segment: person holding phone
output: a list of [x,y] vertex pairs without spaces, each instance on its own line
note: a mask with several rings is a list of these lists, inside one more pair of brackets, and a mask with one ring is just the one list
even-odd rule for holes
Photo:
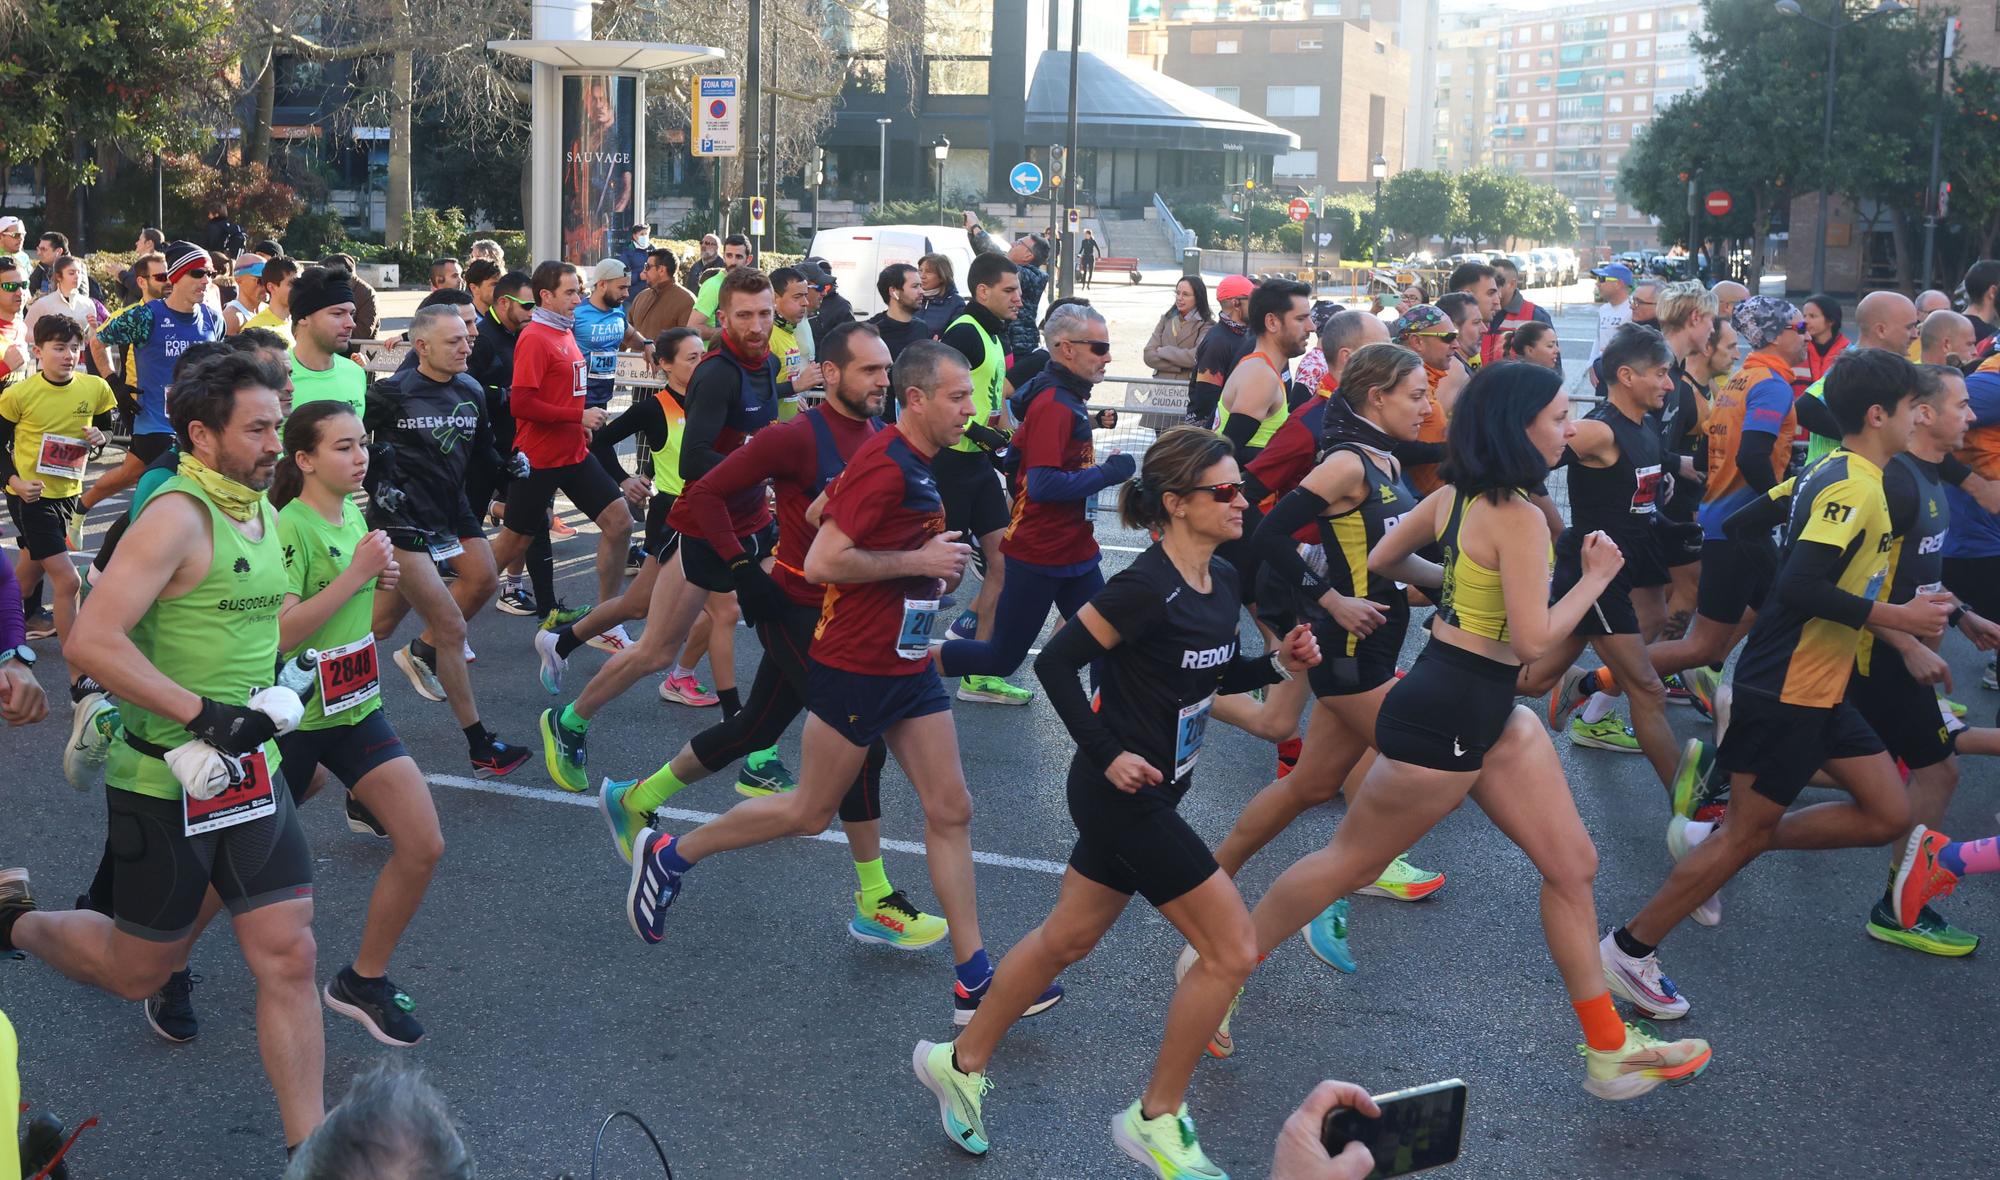
[[1375,1167],[1375,1161],[1366,1144],[1352,1140],[1336,1155],[1330,1154],[1325,1145],[1323,1129],[1327,1117],[1338,1109],[1352,1109],[1373,1119],[1382,1113],[1372,1097],[1359,1086],[1347,1082],[1328,1080],[1320,1082],[1282,1124],[1274,1151],[1270,1174],[1271,1180],[1364,1180]]
[[[1619,1019],[1594,949],[1596,851],[1577,811],[1548,733],[1534,713],[1514,701],[1520,666],[1541,656],[1570,634],[1625,564],[1616,543],[1599,531],[1579,541],[1577,581],[1560,599],[1550,599],[1552,550],[1542,513],[1529,499],[1576,433],[1560,374],[1534,366],[1502,363],[1475,376],[1458,402],[1457,419],[1439,472],[1444,485],[1400,519],[1368,556],[1370,571],[1438,590],[1431,641],[1382,701],[1373,732],[1379,758],[1348,796],[1348,810],[1327,848],[1305,856],[1279,876],[1253,911],[1258,954],[1269,954],[1334,901],[1378,878],[1397,852],[1408,848],[1469,797],[1528,856],[1542,876],[1541,910],[1548,946],[1586,1036],[1586,1091],[1609,1100],[1637,1097],[1665,1081],[1689,1081],[1708,1065],[1712,1052],[1704,1040],[1661,1041]],[[1432,541],[1441,545],[1442,565],[1416,557]]]
[[[1200,1147],[1184,1098],[1210,1032],[1220,1024],[1255,962],[1243,899],[1177,808],[1191,785],[1216,697],[1288,681],[1319,662],[1318,645],[1305,625],[1294,627],[1278,649],[1251,658],[1238,650],[1239,599],[1234,568],[1215,553],[1221,543],[1239,536],[1246,504],[1231,444],[1211,431],[1186,425],[1167,429],[1148,450],[1142,472],[1121,491],[1120,514],[1127,527],[1153,531],[1160,539],[1084,604],[1045,647],[1034,669],[1078,748],[1068,772],[1068,804],[1078,834],[1054,909],[999,965],[986,999],[955,1043],[917,1042],[912,1069],[938,1100],[942,1125],[953,1143],[973,1155],[988,1150],[981,1105],[988,1065],[1011,1024],[1028,1012],[1061,970],[1089,955],[1138,892],[1202,954],[1199,963],[1179,981],[1169,1007],[1163,1042],[1147,1087],[1112,1123],[1118,1148],[1162,1178],[1222,1176]],[[1099,704],[1094,710],[1078,676],[1087,665],[1101,668]]]

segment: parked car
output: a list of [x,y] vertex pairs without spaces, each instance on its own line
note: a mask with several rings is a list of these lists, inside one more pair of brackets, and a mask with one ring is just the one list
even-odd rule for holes
[[1528,253],[1513,253],[1505,256],[1513,263],[1520,277],[1521,284],[1525,288],[1547,286],[1547,278],[1543,265]]

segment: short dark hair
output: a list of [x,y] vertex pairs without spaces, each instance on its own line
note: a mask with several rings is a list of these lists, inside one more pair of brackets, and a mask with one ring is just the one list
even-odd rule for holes
[[1828,323],[1832,331],[1838,334],[1844,322],[1842,308],[1838,299],[1823,293],[1814,293],[1801,302],[1817,309]]
[[177,373],[167,396],[169,416],[183,453],[192,453],[191,425],[198,422],[217,432],[225,428],[234,411],[237,393],[250,388],[265,388],[281,394],[290,375],[274,363],[263,361],[249,353],[227,349],[220,355],[206,358]]
[[733,233],[726,236],[722,242],[722,246],[736,246],[748,249],[750,244],[748,237],[740,233]]
[[717,307],[719,313],[728,306],[731,296],[737,294],[752,295],[773,289],[769,277],[762,271],[750,266],[740,266],[728,270],[724,275],[717,291]]
[[505,295],[518,295],[522,290],[531,287],[531,277],[525,272],[514,270],[502,274],[495,285],[495,300]]
[[890,292],[900,288],[907,282],[910,276],[919,273],[914,265],[907,263],[891,263],[879,272],[876,286],[878,294],[884,303],[888,302]]
[[817,360],[845,367],[853,359],[854,341],[858,337],[881,339],[879,329],[863,321],[851,321],[837,326],[825,337],[817,342]]
[[150,241],[157,247],[165,244],[166,240],[163,233],[160,229],[148,226],[141,229],[138,235],[140,239]]
[[1903,400],[1916,396],[1924,380],[1916,367],[1902,355],[1887,349],[1855,346],[1844,351],[1827,372],[1823,387],[1824,399],[1844,435],[1857,433],[1865,426],[1868,409],[1878,405],[1892,415]]
[[1600,357],[1601,372],[1607,384],[1615,382],[1620,369],[1628,366],[1635,369],[1654,368],[1673,363],[1673,354],[1662,333],[1649,325],[1627,322],[1616,330]]
[[1917,396],[1920,401],[1928,401],[1946,391],[1949,381],[1955,380],[1963,384],[1966,380],[1966,375],[1959,367],[1943,364],[1921,363],[1916,365],[1921,383]]
[[916,388],[931,392],[938,385],[941,372],[950,366],[969,371],[970,367],[963,354],[955,348],[933,341],[917,341],[906,346],[895,361],[892,376],[893,393],[898,403],[907,405],[907,390]]
[[430,269],[433,275],[448,266],[461,265],[458,258],[451,256],[435,257],[430,264]]
[[1962,283],[1969,303],[1980,303],[1996,286],[2000,286],[2000,260],[1986,259],[1975,262],[1967,271]]
[[1482,280],[1495,276],[1495,268],[1491,264],[1474,261],[1469,261],[1460,264],[1452,270],[1447,281],[1448,291],[1463,291]]
[[1504,271],[1518,279],[1519,273],[1518,265],[1510,258],[1502,257],[1494,260],[1490,268],[1496,272],[1496,280],[1499,272]]
[[470,306],[474,304],[473,296],[466,288],[448,287],[430,291],[420,302],[417,310],[435,306]]
[[269,351],[287,355],[292,347],[284,338],[270,328],[260,326],[243,328],[235,336],[225,338],[240,351]]
[[769,273],[769,279],[774,295],[781,295],[794,284],[804,281],[804,275],[797,269],[788,266],[777,268]]
[[1019,267],[1002,253],[986,252],[978,255],[969,266],[967,274],[967,288],[976,300],[979,287],[996,284],[1006,275],[1018,274]]
[[1550,368],[1518,362],[1505,362],[1480,369],[1457,399],[1438,477],[1468,497],[1483,495],[1497,505],[1513,494],[1540,486],[1548,477],[1549,467],[1542,454],[1527,440],[1526,429],[1551,401],[1562,395],[1563,377]]
[[278,256],[284,252],[281,243],[274,239],[262,239],[252,246],[250,252],[259,254],[269,258]]
[[33,344],[39,346],[52,341],[83,341],[86,336],[83,326],[69,315],[60,313],[47,313],[37,319],[33,331]]
[[1267,318],[1272,315],[1284,316],[1290,313],[1295,299],[1311,300],[1311,288],[1302,281],[1273,278],[1260,283],[1252,293],[1246,315],[1252,337],[1262,337],[1268,331]]
[[284,279],[299,273],[300,267],[295,259],[282,255],[266,260],[261,272],[261,279],[266,288],[282,284]]
[[69,253],[70,244],[66,235],[57,231],[45,231],[38,236],[38,242],[52,245],[65,254]]
[[0,253],[0,271],[19,270],[19,260],[11,253]]
[[647,258],[650,263],[664,268],[670,278],[676,277],[679,269],[678,258],[672,250],[661,247],[655,247],[648,251]]
[[530,285],[538,302],[542,294],[559,290],[561,278],[567,275],[578,275],[577,268],[572,264],[562,260],[550,259],[537,264],[530,277]]
[[465,265],[463,272],[464,281],[468,287],[476,286],[497,278],[502,274],[499,264],[488,258],[481,257],[474,259]]
[[1477,298],[1463,291],[1452,291],[1440,296],[1433,305],[1446,314],[1455,327],[1462,326],[1464,314],[1470,310],[1477,310],[1478,304]]

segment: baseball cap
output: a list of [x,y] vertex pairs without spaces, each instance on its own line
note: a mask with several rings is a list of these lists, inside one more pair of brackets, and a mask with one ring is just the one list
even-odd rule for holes
[[834,277],[825,269],[823,265],[812,259],[805,259],[793,267],[808,285],[817,288],[830,286],[835,283]]
[[1732,325],[1748,346],[1753,350],[1768,347],[1785,331],[1790,329],[1804,318],[1799,308],[1781,297],[1767,296],[1754,296],[1739,303],[1731,316]]
[[20,233],[25,236],[25,224],[19,216],[0,216],[0,234],[11,231]]
[[1629,288],[1636,282],[1633,273],[1629,267],[1620,263],[1612,263],[1593,269],[1591,273],[1594,277],[1619,280]]
[[1217,300],[1225,300],[1250,297],[1255,289],[1255,284],[1244,275],[1231,275],[1223,278],[1217,286]]
[[260,277],[266,260],[263,255],[255,253],[245,253],[238,256],[232,263],[232,273],[237,276]]
[[592,279],[593,284],[627,278],[628,272],[624,262],[614,258],[604,258],[594,268]]

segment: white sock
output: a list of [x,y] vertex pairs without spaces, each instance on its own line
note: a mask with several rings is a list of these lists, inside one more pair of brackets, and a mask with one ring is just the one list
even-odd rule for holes
[[670,674],[671,679],[694,678],[694,669],[681,666],[676,663]]
[[1582,710],[1582,719],[1585,724],[1595,724],[1614,712],[1617,705],[1617,698],[1596,691],[1589,699]]
[[1684,833],[1688,844],[1691,848],[1702,842],[1713,833],[1715,826],[1714,822],[1702,821],[1692,821],[1685,826]]

